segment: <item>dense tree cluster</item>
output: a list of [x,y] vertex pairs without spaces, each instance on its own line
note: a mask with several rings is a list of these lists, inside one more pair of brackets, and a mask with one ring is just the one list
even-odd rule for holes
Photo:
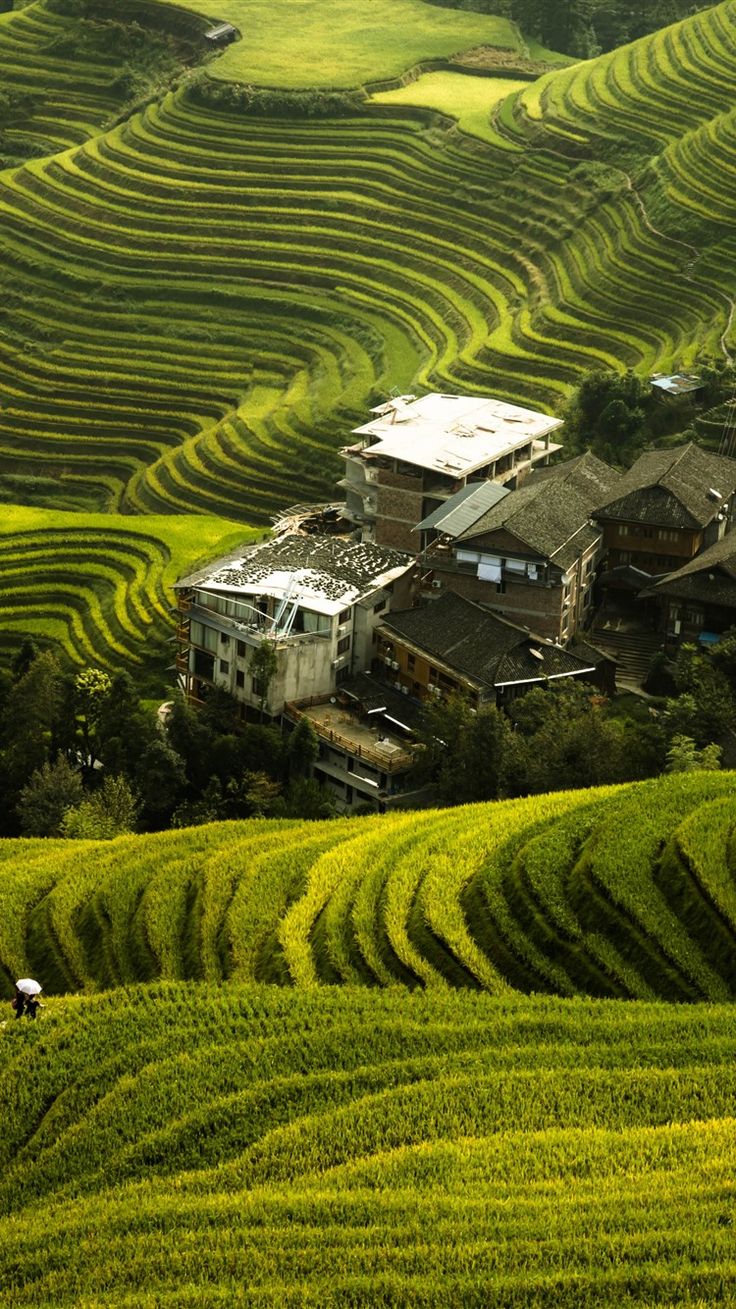
[[98,668],[87,668],[75,673],[64,671],[51,652],[40,652],[26,640],[0,688],[0,834],[108,838],[130,830],[154,830],[221,819],[265,815],[324,818],[334,812],[330,797],[308,775],[318,746],[312,729],[305,720],[285,739],[276,727],[240,722],[238,704],[225,692],[215,692],[200,714],[178,699],[162,724],[154,711],[144,706],[128,673],[111,676]]
[[507,713],[486,705],[476,711],[460,696],[427,707],[420,736],[421,750],[417,768],[419,781],[433,781],[441,803],[449,805],[633,781],[671,771],[711,770],[720,766],[724,742],[732,761],[736,748],[736,629],[732,629],[708,654],[685,644],[672,664],[657,674],[657,686],[669,691],[624,712],[590,686],[576,681],[559,682],[530,690],[511,705]]
[[[682,442],[696,437],[691,425],[695,415],[695,401],[680,400],[676,406],[664,405],[648,381],[629,371],[619,374],[609,370],[597,370],[587,374],[568,400],[562,415],[565,421],[565,444],[570,453],[589,449],[601,459],[614,465],[630,466],[644,448],[660,443],[663,438],[679,437]],[[736,384],[736,369],[723,362],[698,366],[696,371],[703,383],[703,389],[697,393],[697,405],[702,411],[714,408],[733,395]]]
[[433,0],[438,3],[465,10],[493,14],[515,20],[526,36],[535,38],[548,48],[566,53],[576,58],[589,58],[635,40],[709,6],[709,0],[640,0],[636,4],[628,0]]

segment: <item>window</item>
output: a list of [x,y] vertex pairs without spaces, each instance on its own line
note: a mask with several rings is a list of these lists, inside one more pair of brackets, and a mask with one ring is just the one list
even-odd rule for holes
[[219,669],[222,674],[228,674],[230,666],[229,661],[221,659],[219,662]]
[[243,671],[238,670],[236,673],[236,686],[241,689],[244,689],[245,685],[245,675]]
[[351,638],[349,635],[340,639],[337,644],[337,655],[339,656],[350,650],[351,644]]
[[225,646],[229,646],[230,639],[229,635],[220,632],[220,641],[221,645]]
[[246,643],[242,641],[238,640],[237,643],[237,655],[243,659],[246,655]]
[[627,524],[623,524],[619,523],[617,527],[617,532],[619,536],[627,536],[629,531]]
[[387,599],[385,598],[374,605],[373,610],[374,613],[379,613],[386,609],[387,603]]
[[340,626],[344,625],[350,621],[351,613],[350,608],[341,611],[338,618],[338,622]]
[[413,671],[415,667],[415,656],[412,654],[408,654],[407,659],[407,667],[409,671]]

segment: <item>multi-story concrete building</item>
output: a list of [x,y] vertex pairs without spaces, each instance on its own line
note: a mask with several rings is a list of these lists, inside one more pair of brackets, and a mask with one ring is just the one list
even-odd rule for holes
[[[280,715],[286,703],[330,694],[343,679],[370,667],[374,652],[374,629],[395,602],[401,609],[412,602],[413,559],[396,551],[371,544],[352,543],[332,537],[289,535],[227,555],[176,584],[179,613],[177,666],[186,695],[192,702],[204,701],[211,686],[225,689],[245,706],[259,708],[265,691],[265,708],[270,716]],[[265,689],[252,660],[264,642],[275,654],[275,671]]]
[[345,516],[359,528],[363,540],[412,552],[418,548],[414,527],[466,485],[490,480],[509,487],[518,487],[533,468],[548,463],[551,455],[562,447],[549,439],[561,425],[561,420],[492,398],[431,394],[419,398],[408,394],[373,408],[374,419],[353,431],[358,440],[343,450],[347,471],[342,483],[346,498]]
[[589,452],[572,460],[533,472],[523,486],[513,491],[486,482],[470,495],[463,491],[419,524],[416,531],[427,541],[420,557],[421,586],[424,592],[450,590],[565,645],[585,626],[592,612],[594,580],[603,549],[603,531],[591,518],[594,507],[609,495],[622,476]]

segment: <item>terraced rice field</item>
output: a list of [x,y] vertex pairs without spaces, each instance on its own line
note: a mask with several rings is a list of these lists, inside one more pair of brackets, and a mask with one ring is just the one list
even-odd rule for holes
[[[14,269],[4,273],[0,334],[0,474],[49,477],[62,467],[81,508],[100,507],[102,468],[107,507],[142,512],[205,512],[263,523],[284,503],[328,495],[340,467],[335,452],[352,424],[393,386],[496,392],[513,400],[554,408],[586,369],[596,365],[660,367],[728,349],[731,313],[724,206],[689,210],[699,249],[655,231],[637,188],[630,188],[614,157],[636,135],[654,154],[647,179],[677,156],[680,169],[697,173],[690,133],[723,139],[734,73],[734,3],[728,2],[613,56],[557,73],[497,106],[487,142],[473,138],[421,108],[369,104],[351,117],[268,120],[215,106],[185,87],[86,144],[0,175],[0,239]],[[673,185],[666,193],[667,216],[682,211]]]
[[166,645],[174,630],[174,581],[203,559],[254,537],[254,533],[224,519],[188,516],[138,519],[116,515],[83,515],[4,506],[0,520],[0,662],[8,661],[24,636],[31,636],[41,645],[63,650],[72,663],[116,670],[161,670],[173,660],[172,645]]
[[243,38],[222,51],[208,71],[213,78],[270,87],[299,88],[352,88],[393,77],[399,77],[423,61],[446,58],[481,44],[516,51],[523,46],[516,25],[496,16],[428,6],[421,0],[371,0],[369,15],[352,0],[178,0],[181,7],[236,26]]
[[468,808],[316,823],[228,823],[107,843],[4,842],[0,867],[0,966],[5,977],[40,974],[49,992],[104,987],[162,978],[274,982],[307,990],[326,984],[473,989],[508,997],[516,992],[648,999],[725,1001],[736,996],[736,774],[680,775],[606,791],[574,792]]
[[[110,842],[0,841],[0,955],[6,992],[15,974],[36,971],[52,994],[37,1023],[6,1021],[0,1027],[0,1095],[5,1106],[0,1151],[0,1280],[7,1309],[192,1306],[447,1306],[711,1305],[733,1297],[733,1171],[736,1137],[734,984],[736,775],[700,774],[607,790],[434,813],[317,824],[254,821]],[[707,1002],[668,1005],[653,996]]]
[[145,1309],[163,1306],[462,1306],[699,1305],[728,1302],[734,1286],[732,1214],[736,1128],[732,1068],[736,1043],[732,1006],[673,1007],[611,1002],[500,1000],[485,996],[332,990],[300,995],[234,984],[222,989],[169,984],[52,1003],[43,1014],[43,1032],[9,1027],[0,1035],[0,1087],[5,1105],[0,1172],[0,1272],[7,1308],[87,1306]]
[[[129,109],[146,85],[144,66],[155,84],[156,72],[169,71],[177,60],[183,64],[202,42],[202,33],[208,25],[204,17],[167,6],[154,6],[142,0],[118,0],[114,8],[98,11],[97,18],[119,24],[109,33],[104,22],[77,21],[77,15],[54,0],[35,0],[31,4],[0,15],[0,86],[12,102],[6,111],[0,101],[0,158],[55,153],[99,134]],[[174,41],[167,46],[160,41],[162,32]],[[119,27],[134,22],[135,32]]]

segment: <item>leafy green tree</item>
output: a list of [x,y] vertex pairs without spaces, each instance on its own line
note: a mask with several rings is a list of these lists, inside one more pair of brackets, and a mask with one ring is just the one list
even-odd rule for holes
[[74,680],[74,697],[81,759],[83,768],[90,773],[99,757],[100,749],[98,735],[98,727],[105,703],[110,696],[112,683],[109,675],[100,668],[88,667],[78,673]]
[[633,462],[650,436],[650,419],[654,404],[650,386],[631,371],[622,375],[612,372],[598,370],[587,374],[568,402],[563,414],[565,421],[565,439],[570,448],[577,451],[589,449],[600,458],[615,464],[627,465]]
[[503,791],[505,775],[506,757],[511,731],[508,719],[493,706],[483,706],[476,711],[463,696],[453,695],[448,700],[426,705],[417,737],[420,747],[417,769],[417,781],[433,782],[443,803],[452,805],[496,798]]
[[263,721],[267,703],[269,690],[278,666],[277,654],[273,642],[264,639],[254,653],[250,663],[250,672],[254,682],[254,689],[257,685],[260,704],[260,711],[261,721]]
[[23,835],[44,837],[60,835],[65,812],[83,802],[84,793],[81,776],[61,753],[54,763],[44,762],[40,768],[35,770],[21,792],[17,808]]
[[284,796],[285,816],[308,820],[318,820],[331,819],[337,815],[336,798],[330,790],[311,777],[298,777],[289,784]]
[[79,805],[67,809],[63,817],[60,830],[63,837],[78,839],[109,839],[135,831],[140,802],[124,776],[111,776],[105,778],[99,791],[83,799]]
[[158,829],[166,827],[178,802],[183,798],[186,782],[184,762],[161,735],[145,748],[140,759],[136,781],[141,800],[141,814],[143,825],[148,828]]
[[193,800],[185,802],[177,807],[172,817],[171,825],[174,829],[201,825],[222,820],[228,816],[226,800],[223,794],[222,785],[218,777],[211,777],[206,787],[199,797]]
[[716,743],[710,743],[699,750],[692,738],[679,734],[673,737],[667,755],[666,772],[716,771],[720,769],[721,749]]
[[38,655],[10,690],[5,701],[2,728],[2,736],[4,751],[4,766],[8,788],[17,794],[33,773],[51,759],[65,743],[60,738],[64,679],[60,666],[53,653],[45,652]]
[[319,741],[316,733],[308,718],[302,716],[288,738],[286,750],[286,759],[288,776],[293,779],[305,778],[309,776],[312,767],[319,755]]
[[24,638],[18,651],[11,662],[11,669],[13,681],[17,681],[25,675],[34,661],[38,656],[40,652],[36,642],[30,637]]
[[562,789],[588,787],[626,779],[628,765],[623,753],[624,734],[620,724],[606,716],[605,703],[593,688],[578,682],[557,683],[545,688],[533,688],[513,704],[510,711],[517,728],[509,744],[507,768],[507,783],[509,792],[516,795],[535,794]]

